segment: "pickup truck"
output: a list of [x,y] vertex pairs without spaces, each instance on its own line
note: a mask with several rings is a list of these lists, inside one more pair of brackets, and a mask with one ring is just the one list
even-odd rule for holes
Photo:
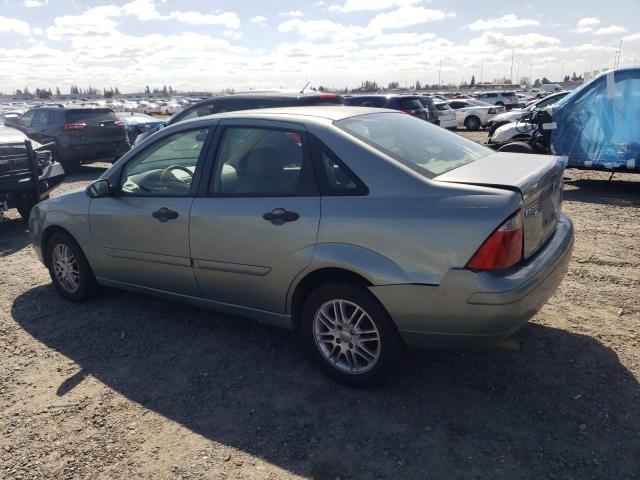
[[50,192],[58,186],[65,179],[65,173],[62,167],[53,157],[48,145],[42,145],[37,142],[30,140],[20,131],[0,125],[0,217],[9,209],[16,208],[21,216],[26,220],[30,213],[31,209],[36,203],[49,197]]

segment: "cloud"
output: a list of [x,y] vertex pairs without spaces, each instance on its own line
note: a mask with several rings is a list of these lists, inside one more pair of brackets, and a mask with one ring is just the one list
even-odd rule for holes
[[471,30],[483,30],[502,29],[519,28],[529,26],[540,26],[540,21],[533,19],[520,19],[515,15],[509,14],[499,18],[492,18],[484,20],[483,19],[479,19],[467,26]]
[[161,15],[157,9],[156,0],[134,0],[123,5],[120,10],[125,14],[136,16],[140,21],[161,20],[173,20],[194,25],[213,25],[222,26],[229,29],[236,29],[240,27],[240,20],[238,16],[235,12],[223,12],[216,14],[209,14],[193,11],[173,11],[166,15]]
[[623,40],[628,42],[633,41],[640,41],[640,32],[636,32],[638,33],[631,34],[623,37]]
[[471,40],[470,44],[492,46],[530,48],[544,46],[554,46],[562,43],[557,37],[547,36],[535,33],[530,33],[515,35],[507,35],[497,32],[484,32],[481,36]]
[[280,16],[297,18],[300,17],[304,16],[304,14],[302,11],[298,10],[291,10],[287,12],[283,12],[279,14]]
[[432,40],[436,38],[435,34],[429,33],[420,34],[411,32],[412,33],[401,33],[381,34],[366,42],[368,45],[413,45],[421,43],[428,40]]
[[257,24],[262,24],[266,21],[266,17],[262,16],[255,16],[250,19],[251,24],[252,23]]
[[31,32],[29,24],[23,21],[16,19],[0,16],[0,32],[14,32],[20,35],[28,36]]
[[627,32],[626,28],[616,25],[610,25],[612,26],[604,27],[599,29],[594,32],[594,35],[605,35],[623,33]]
[[25,0],[23,3],[25,7],[30,8],[34,8],[43,6],[48,2],[37,0]]
[[585,17],[580,19],[577,23],[577,27],[574,31],[578,33],[588,33],[594,30],[595,27],[601,23],[599,19],[595,17]]
[[412,6],[422,2],[422,0],[347,0],[344,4],[340,5],[336,4],[329,7],[330,11],[350,12],[371,11],[384,10],[396,7],[403,7]]
[[587,44],[580,45],[574,48],[575,51],[582,53],[591,53],[612,52],[617,50],[613,47],[591,44],[589,43]]
[[380,13],[370,21],[369,28],[386,29],[398,29],[424,23],[441,20],[448,16],[452,16],[440,10],[429,9],[422,7],[407,6],[385,13]]
[[350,40],[370,37],[380,32],[378,30],[372,31],[368,28],[351,25],[346,25],[328,20],[311,20],[305,21],[298,19],[292,19],[281,23],[278,27],[278,31],[285,33],[295,32],[311,40],[324,39],[333,39],[337,41]]

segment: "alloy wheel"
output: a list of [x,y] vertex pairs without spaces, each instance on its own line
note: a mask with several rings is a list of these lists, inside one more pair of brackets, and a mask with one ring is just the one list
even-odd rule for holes
[[325,302],[318,309],[314,316],[313,331],[316,344],[324,358],[337,369],[343,372],[351,374],[360,374],[370,370],[376,365],[380,357],[381,349],[380,332],[369,315],[363,308],[352,302],[341,299],[334,299]]
[[80,273],[78,263],[72,251],[67,245],[62,244],[58,244],[53,248],[52,255],[52,265],[54,275],[59,285],[67,292],[72,294],[76,292],[80,285]]

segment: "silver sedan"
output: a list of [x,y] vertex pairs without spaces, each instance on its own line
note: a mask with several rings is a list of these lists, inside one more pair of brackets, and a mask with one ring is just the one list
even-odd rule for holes
[[72,301],[86,300],[98,284],[156,295],[297,330],[314,360],[332,378],[349,385],[366,388],[380,383],[391,373],[405,343],[412,346],[447,347],[491,345],[513,334],[538,311],[563,278],[574,243],[571,219],[561,213],[563,162],[557,157],[498,153],[413,117],[389,110],[323,106],[239,112],[204,117],[162,129],[125,155],[84,191],[67,194],[38,204],[31,213],[30,230],[36,251],[61,295]]

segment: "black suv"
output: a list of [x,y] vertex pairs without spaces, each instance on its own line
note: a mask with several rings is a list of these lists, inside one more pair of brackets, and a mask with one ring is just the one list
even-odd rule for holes
[[415,95],[380,94],[381,95],[369,94],[364,95],[356,95],[346,98],[345,104],[351,106],[358,106],[378,108],[384,108],[398,110],[423,120],[428,120],[429,116],[428,111],[421,102],[421,96]]
[[39,201],[48,198],[49,192],[59,185],[64,179],[65,175],[63,169],[59,163],[53,161],[49,146],[30,141],[24,134],[12,128],[0,126],[0,217],[5,210],[16,208],[24,219],[28,218],[31,208]]
[[130,149],[130,145],[126,132],[124,122],[118,119],[113,110],[108,108],[75,106],[51,105],[45,105],[28,110],[20,118],[16,127],[23,132],[31,139],[41,143],[49,143],[53,141],[56,160],[62,164],[66,172],[71,172],[82,163],[99,160],[115,161]]
[[[305,93],[290,93],[276,92],[248,93],[228,95],[221,95],[200,101],[175,114],[166,122],[166,127],[181,121],[218,113],[246,110],[298,106],[341,105],[345,103],[343,97],[333,93],[317,92],[313,91]],[[137,144],[162,127],[158,127],[152,130],[139,134],[134,143]]]

